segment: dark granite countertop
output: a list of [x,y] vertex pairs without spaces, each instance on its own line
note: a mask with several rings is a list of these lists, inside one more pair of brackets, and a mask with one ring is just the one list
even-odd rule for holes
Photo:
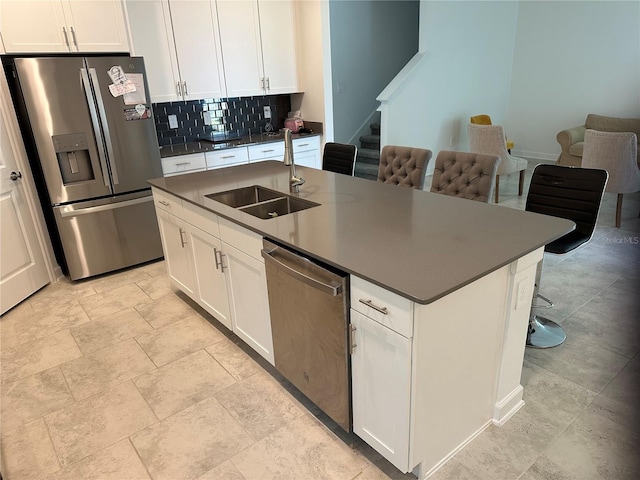
[[[202,140],[198,142],[190,142],[185,144],[173,145],[169,145],[160,147],[160,156],[163,158],[202,152],[213,151],[241,146],[245,146],[280,141],[284,140],[284,135],[281,133],[263,134],[265,133],[237,138],[216,140],[215,142],[206,140]],[[316,136],[322,135],[319,133],[311,133],[307,134],[292,134],[293,139]]]
[[256,184],[288,194],[289,168],[277,161],[266,161],[253,164],[149,180],[151,185],[204,208],[260,234],[376,284],[421,304],[428,304],[527,254],[573,230],[574,224],[568,220],[411,189],[383,184],[369,180],[302,167],[296,170],[306,181],[296,196],[316,202],[321,205],[300,212],[263,220],[210,199],[204,195]]

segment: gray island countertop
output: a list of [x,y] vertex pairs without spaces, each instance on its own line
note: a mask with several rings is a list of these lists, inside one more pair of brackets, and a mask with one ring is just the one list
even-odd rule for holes
[[573,230],[574,224],[570,221],[509,208],[446,196],[298,166],[296,171],[307,181],[295,196],[321,204],[300,212],[263,220],[210,199],[206,195],[246,186],[258,185],[289,194],[289,168],[274,160],[226,168],[150,180],[152,186],[199,206],[255,232],[378,285],[421,304],[428,304],[527,254]]

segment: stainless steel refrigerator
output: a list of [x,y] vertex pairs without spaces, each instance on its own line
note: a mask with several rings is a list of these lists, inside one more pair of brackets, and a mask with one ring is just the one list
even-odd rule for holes
[[13,60],[23,106],[23,128],[27,124],[37,159],[31,158],[31,163],[41,175],[41,199],[46,198],[49,204],[50,230],[56,225],[52,237],[58,236],[69,276],[74,280],[100,274],[162,257],[161,242],[148,179],[163,176],[143,59],[139,57],[117,56],[66,56],[38,58],[17,58]]

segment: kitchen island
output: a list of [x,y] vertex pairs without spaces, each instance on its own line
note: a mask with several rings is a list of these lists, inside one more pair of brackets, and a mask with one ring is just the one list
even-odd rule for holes
[[297,169],[306,182],[294,196],[318,204],[305,210],[264,220],[210,198],[212,194],[257,185],[288,194],[290,169],[279,162],[269,161],[211,171],[151,180],[171,281],[273,364],[273,357],[264,266],[259,254],[264,237],[350,274],[350,312],[353,421],[353,431],[402,471],[413,471],[420,479],[429,476],[492,422],[501,425],[523,405],[520,378],[528,319],[537,263],[542,259],[543,246],[575,228],[572,222],[564,220],[370,181],[307,168]]

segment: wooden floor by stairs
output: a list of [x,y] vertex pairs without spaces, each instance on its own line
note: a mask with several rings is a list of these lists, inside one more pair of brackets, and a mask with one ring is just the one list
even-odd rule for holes
[[373,180],[377,180],[378,169],[380,160],[380,124],[374,123],[370,125],[371,134],[361,136],[357,154],[354,176]]

